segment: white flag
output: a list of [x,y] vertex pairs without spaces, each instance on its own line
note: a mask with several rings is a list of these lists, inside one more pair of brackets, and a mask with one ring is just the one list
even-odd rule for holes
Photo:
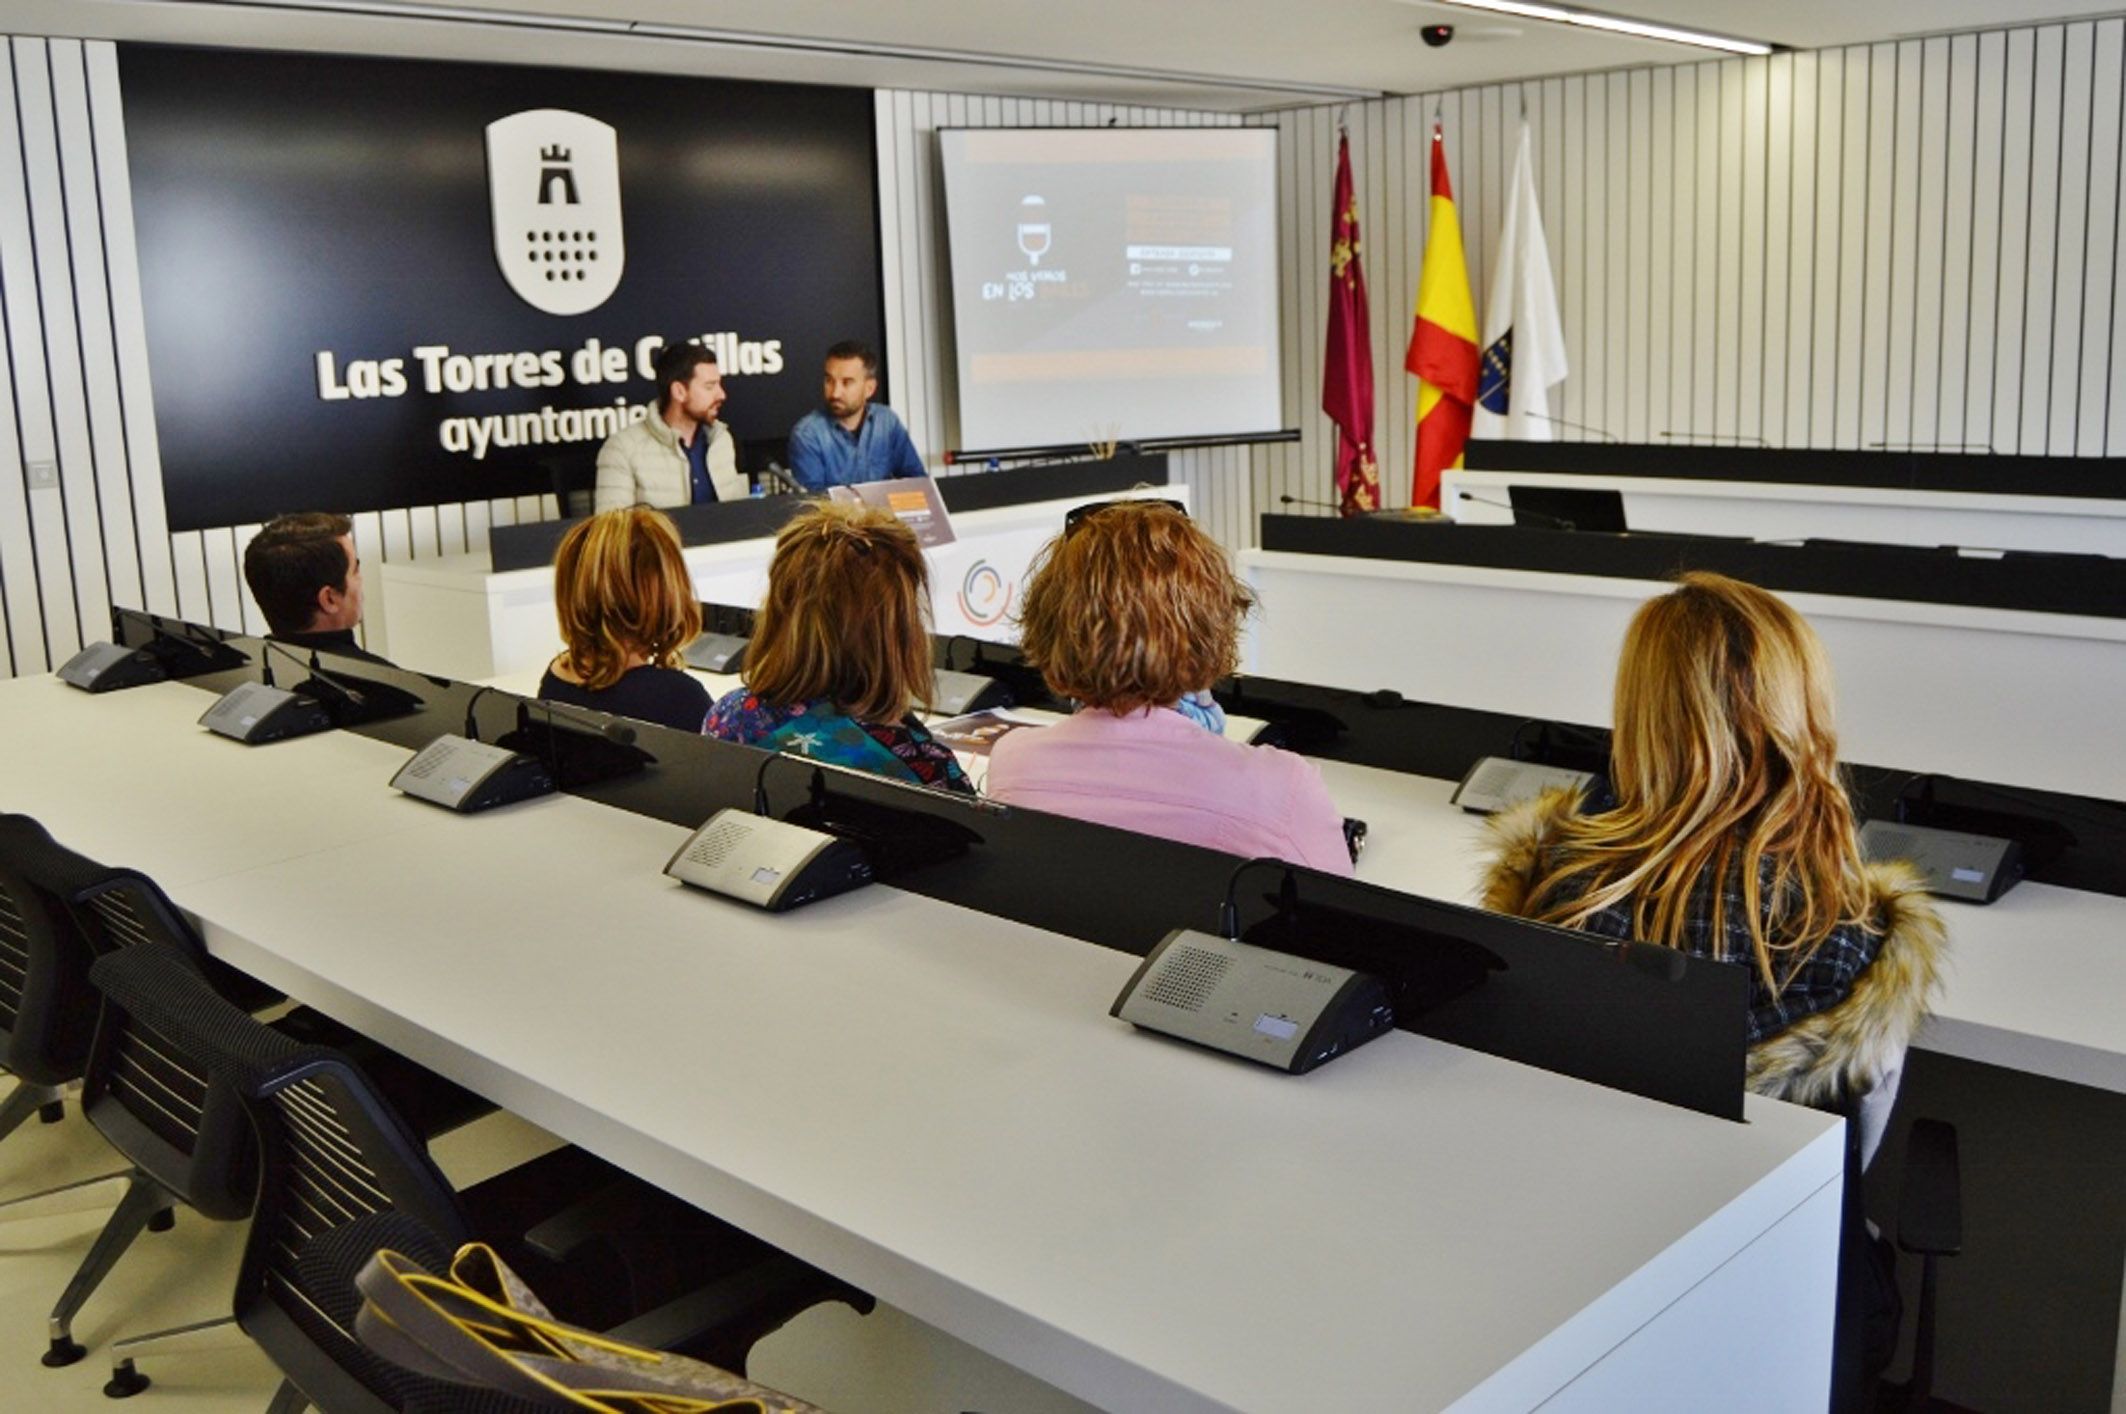
[[1557,296],[1537,203],[1530,129],[1524,119],[1513,165],[1493,281],[1486,308],[1478,394],[1472,432],[1476,438],[1553,439],[1548,390],[1567,375],[1568,369]]

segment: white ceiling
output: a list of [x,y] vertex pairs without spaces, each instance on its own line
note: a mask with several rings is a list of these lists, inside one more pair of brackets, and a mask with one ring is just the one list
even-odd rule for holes
[[[1715,57],[1711,51],[1461,10],[1420,0],[918,0],[881,0],[866,7],[843,0],[5,0],[2,28],[17,32],[579,65],[892,87],[1087,99],[1248,111],[1376,93],[1424,92],[1503,80]],[[1614,12],[1805,49],[2099,13],[2085,0],[1602,0]],[[1457,38],[1443,50],[1426,47],[1418,31],[1436,22],[1456,25]],[[659,26],[714,32],[715,40],[654,34]]]

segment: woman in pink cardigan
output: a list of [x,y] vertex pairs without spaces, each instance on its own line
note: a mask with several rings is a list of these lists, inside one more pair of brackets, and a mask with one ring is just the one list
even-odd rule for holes
[[1074,513],[1062,536],[1045,548],[1028,583],[1021,608],[1021,648],[1054,692],[1082,704],[1078,713],[1051,728],[1012,732],[996,743],[988,775],[988,794],[997,801],[1188,842],[1244,857],[1269,856],[1347,877],[1353,868],[1339,813],[1314,766],[1294,754],[1229,741],[1175,708],[1238,667],[1238,628],[1254,597],[1233,575],[1223,551],[1176,506],[1157,500],[1120,500]]

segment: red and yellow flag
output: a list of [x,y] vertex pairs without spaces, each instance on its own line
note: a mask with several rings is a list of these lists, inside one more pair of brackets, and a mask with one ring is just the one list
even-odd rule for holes
[[1430,220],[1412,337],[1406,355],[1406,369],[1420,379],[1412,505],[1439,508],[1441,473],[1460,464],[1464,445],[1469,436],[1478,388],[1480,361],[1478,329],[1457,213],[1452,193],[1441,128],[1436,122],[1432,142]]
[[1374,420],[1374,384],[1367,295],[1360,255],[1358,216],[1346,137],[1340,133],[1332,221],[1330,301],[1322,389],[1322,410],[1339,428],[1335,480],[1339,503],[1345,517],[1380,509],[1379,471],[1371,444]]

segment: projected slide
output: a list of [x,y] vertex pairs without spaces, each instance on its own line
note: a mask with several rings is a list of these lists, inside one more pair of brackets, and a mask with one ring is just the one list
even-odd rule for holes
[[949,130],[941,134],[947,197],[962,447],[984,449],[1272,431],[1280,426],[1274,130],[1236,129]]

